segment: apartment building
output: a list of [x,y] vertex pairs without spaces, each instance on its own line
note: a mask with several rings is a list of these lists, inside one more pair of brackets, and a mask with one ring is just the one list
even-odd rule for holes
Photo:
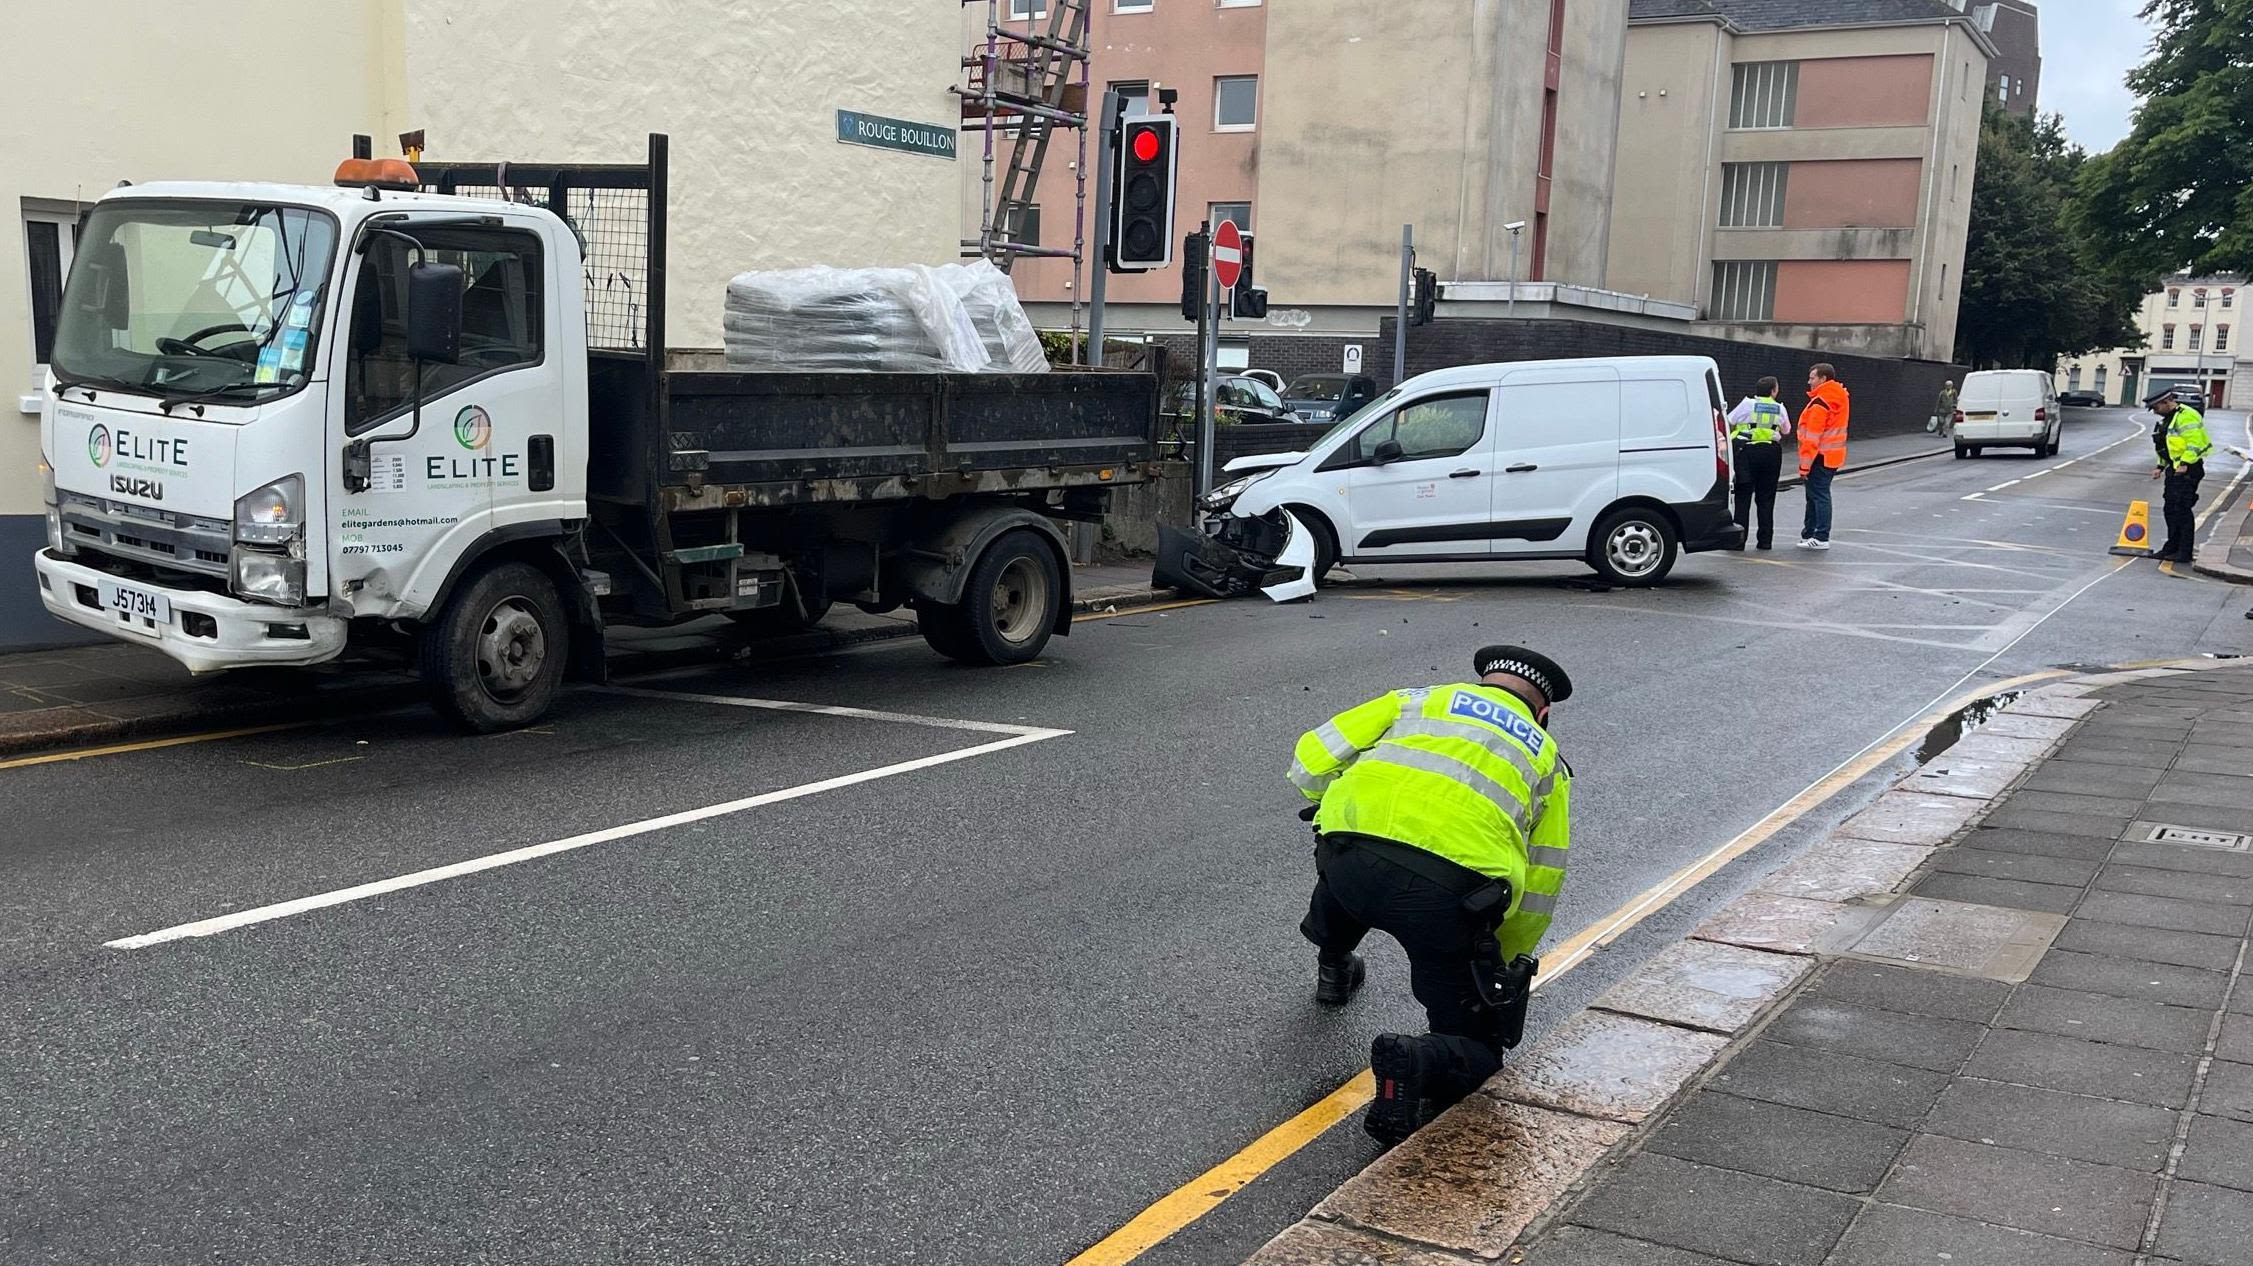
[[2253,291],[2244,275],[2220,274],[2199,276],[2183,273],[2170,277],[2144,297],[2136,322],[2145,339],[2143,348],[2106,350],[2062,359],[2055,372],[2059,390],[2092,391],[2119,405],[2137,404],[2145,392],[2165,383],[2201,384],[2211,406],[2244,408],[2253,398],[2253,358],[2243,355],[2243,330]]
[[1875,356],[1946,361],[1952,352],[1980,120],[1994,46],[1977,19],[1941,0],[1631,0],[1606,282],[1608,288],[1696,306],[1696,333]]
[[[1178,226],[1186,234],[1201,220],[1233,219],[1255,237],[1255,278],[1271,295],[1270,319],[1224,327],[1223,358],[1242,365],[1253,341],[1312,340],[1330,356],[1340,339],[1374,338],[1396,303],[1402,225],[1415,224],[1419,262],[1446,283],[1498,282],[1516,278],[1598,287],[1604,274],[1626,9],[1615,0],[1417,0],[1412,5],[1340,0],[1092,0],[1092,82],[1144,94],[1174,88],[1184,136]],[[1109,280],[1108,328],[1117,336],[1178,336],[1180,270]],[[1069,263],[1025,260],[1014,271],[1020,294],[1044,329],[1068,324]],[[1052,155],[1039,183],[1044,242],[1068,244],[1075,172]],[[1018,19],[1045,16],[1047,0],[1002,0]],[[1277,351],[1259,359],[1289,371],[1301,367]]]
[[951,6],[851,0],[814,7],[761,7],[754,18],[726,0],[553,0],[531,21],[522,6],[413,0],[238,0],[222,19],[101,0],[87,4],[25,6],[31,18],[4,92],[0,146],[0,426],[0,648],[69,637],[39,606],[29,558],[45,542],[37,435],[47,356],[77,220],[86,203],[123,181],[199,178],[327,183],[355,133],[373,134],[385,154],[401,130],[425,129],[432,158],[639,162],[652,130],[671,135],[670,326],[676,343],[718,345],[725,279],[746,267],[948,261],[959,253],[958,158],[840,143],[839,110],[938,125],[951,137],[957,115],[959,13]]
[[2041,70],[2039,13],[2032,0],[1999,0],[1975,7],[1974,16],[1996,49],[1989,65],[1988,78],[1990,95],[2008,112],[2023,117],[2031,116],[2037,108]]

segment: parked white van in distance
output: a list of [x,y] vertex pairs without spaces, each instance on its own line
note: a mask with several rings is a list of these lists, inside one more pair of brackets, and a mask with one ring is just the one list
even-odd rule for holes
[[1443,369],[1411,378],[1339,422],[1304,451],[1241,458],[1227,464],[1221,485],[1203,500],[1204,532],[1162,532],[1156,580],[1191,591],[1225,595],[1273,585],[1294,536],[1311,535],[1314,580],[1337,565],[1542,560],[1582,560],[1614,585],[1645,586],[1662,582],[1683,552],[1741,548],[1744,538],[1728,507],[1730,456],[1717,366],[1704,357],[1614,357],[1485,364]]
[[2051,374],[2036,369],[1974,371],[1965,377],[1951,422],[1955,456],[1961,460],[1989,447],[2027,447],[2037,456],[2054,455],[2061,449],[2062,413]]

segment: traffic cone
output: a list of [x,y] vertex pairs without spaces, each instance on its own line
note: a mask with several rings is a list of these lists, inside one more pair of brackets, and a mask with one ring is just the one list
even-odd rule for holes
[[2149,545],[2149,504],[2142,500],[2133,500],[2129,505],[2115,545],[2107,552],[2114,555],[2137,557],[2149,557],[2155,552]]

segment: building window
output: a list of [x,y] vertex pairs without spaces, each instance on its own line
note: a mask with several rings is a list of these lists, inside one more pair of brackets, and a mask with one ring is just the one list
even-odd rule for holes
[[1154,0],[1114,0],[1112,11],[1116,13],[1143,13],[1152,11],[1154,4]]
[[1259,7],[1264,0],[1217,0],[1217,7]]
[[2172,350],[2175,345],[2175,331],[2176,327],[2172,324],[2163,325],[2162,350]]
[[1231,76],[1215,78],[1215,96],[1214,127],[1217,132],[1252,131],[1257,123],[1258,76]]
[[2081,367],[2076,363],[2068,369],[2068,389],[2076,391],[2081,387]]
[[1788,164],[1781,162],[1757,163],[1725,163],[1719,226],[1724,227],[1751,228],[1782,227]]
[[2220,293],[2220,308],[2229,309],[2233,307],[2234,289],[2230,288],[2223,288]]
[[2202,309],[2207,306],[2207,292],[2205,287],[2198,287],[2193,289],[2193,308]]
[[1714,265],[1714,286],[1709,318],[1718,321],[1764,322],[1772,320],[1777,267],[1775,261],[1716,261]]
[[2202,346],[2204,327],[2199,325],[2189,327],[2188,350],[2199,351]]
[[2101,364],[2094,368],[2093,379],[2093,390],[2102,395],[2106,389],[2107,383],[2107,367]]
[[1039,203],[1022,204],[1013,217],[1005,215],[997,225],[998,234],[1005,239],[1021,245],[1037,247],[1041,245],[1041,209]]
[[1737,63],[1733,68],[1733,83],[1729,126],[1734,129],[1789,128],[1795,118],[1798,65],[1795,61]]
[[1146,80],[1129,81],[1115,81],[1108,84],[1106,88],[1120,94],[1124,99],[1122,103],[1122,116],[1148,115],[1151,96],[1150,82]]
[[26,246],[33,339],[33,363],[36,369],[47,366],[53,344],[63,284],[68,273],[73,244],[75,218],[59,213],[24,211],[23,217]]
[[1014,20],[1031,20],[1046,17],[1048,10],[1047,0],[1009,0],[1008,11],[1010,18]]
[[1250,202],[1217,202],[1209,204],[1209,227],[1215,230],[1223,220],[1233,222],[1241,233],[1248,234],[1252,233],[1251,206]]
[[2179,289],[2171,288],[2167,290],[2167,297],[2166,306],[2171,309],[2179,307],[2179,303],[2180,293]]
[[2229,336],[2231,327],[2227,325],[2216,326],[2216,332],[2213,351],[2224,352],[2228,350]]
[[2000,94],[2006,103],[2011,93],[2011,84],[2010,77],[2006,74],[1999,77],[2000,89]]

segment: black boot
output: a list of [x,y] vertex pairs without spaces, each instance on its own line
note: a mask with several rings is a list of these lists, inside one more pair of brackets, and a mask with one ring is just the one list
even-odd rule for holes
[[1365,964],[1360,955],[1349,953],[1339,958],[1321,957],[1318,962],[1318,980],[1315,998],[1318,1003],[1327,1006],[1339,1006],[1347,1003],[1363,984],[1365,976]]
[[1395,1147],[1449,1106],[1442,1098],[1444,1075],[1441,1054],[1422,1038],[1383,1033],[1373,1040],[1370,1059],[1377,1092],[1365,1115],[1364,1130],[1386,1148]]

